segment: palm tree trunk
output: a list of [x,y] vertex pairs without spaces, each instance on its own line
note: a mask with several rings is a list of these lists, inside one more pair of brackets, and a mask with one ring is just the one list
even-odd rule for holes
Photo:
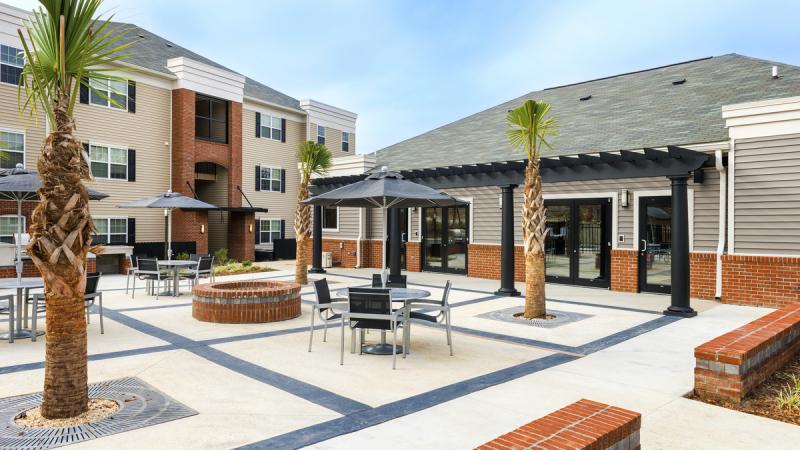
[[46,347],[44,391],[42,413],[45,418],[64,418],[76,416],[88,409],[87,367],[87,326],[84,313],[85,271],[86,256],[91,246],[92,225],[88,203],[88,193],[81,181],[90,179],[81,144],[74,135],[74,122],[68,114],[68,96],[61,93],[54,103],[55,121],[54,130],[47,136],[42,154],[37,163],[42,182],[39,192],[40,201],[33,213],[30,242],[28,252],[43,277],[46,302]]
[[298,203],[295,216],[295,221],[294,225],[296,237],[296,255],[295,282],[302,285],[307,284],[308,280],[307,276],[308,272],[307,251],[310,223],[310,206],[301,202],[308,198],[308,178],[303,176],[298,195]]
[[524,318],[529,319],[544,317],[546,313],[545,298],[545,267],[544,248],[545,212],[539,163],[538,159],[531,159],[526,167],[525,174],[523,208],[523,230],[525,261],[525,274],[526,292]]

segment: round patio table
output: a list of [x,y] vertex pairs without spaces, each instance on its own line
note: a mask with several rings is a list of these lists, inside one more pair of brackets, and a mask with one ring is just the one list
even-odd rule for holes
[[173,273],[173,287],[171,295],[175,297],[180,296],[179,289],[179,275],[180,269],[186,267],[195,266],[199,263],[197,261],[183,260],[158,260],[157,262],[159,266],[167,267],[172,269]]
[[[33,279],[24,279],[20,280],[14,279],[10,282],[0,284],[0,290],[5,289],[16,289],[16,306],[9,304],[9,313],[16,309],[15,314],[16,327],[5,334],[0,334],[0,339],[7,339],[11,343],[17,338],[30,338],[34,335],[31,329],[22,329],[22,323],[24,303],[24,292],[30,289],[43,288],[44,286],[42,279],[35,278]],[[39,331],[36,336],[44,335],[44,331]],[[38,314],[34,310],[32,314]]]
[[[391,293],[391,298],[392,302],[403,302],[403,308],[406,309],[409,302],[415,300],[430,297],[431,293],[427,290],[408,288],[388,288]],[[381,340],[379,344],[366,345],[363,349],[365,353],[377,355],[392,355],[393,345],[386,343],[386,331],[381,329]],[[336,290],[334,296],[342,298],[347,298],[349,293],[347,288]],[[396,354],[402,354],[404,348],[400,345],[396,345]],[[336,304],[348,305],[345,302],[336,302]]]

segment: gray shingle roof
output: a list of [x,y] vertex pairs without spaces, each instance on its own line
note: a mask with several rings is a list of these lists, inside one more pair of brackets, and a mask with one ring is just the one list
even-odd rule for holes
[[[721,114],[721,106],[729,104],[800,95],[800,68],[734,54],[730,54],[533,92],[377,151],[376,156],[378,166],[386,165],[395,170],[523,159],[524,155],[511,147],[505,137],[507,111],[518,106],[526,99],[542,100],[552,104],[551,113],[558,118],[560,135],[550,140],[554,148],[551,154],[573,154],[725,141],[728,137]],[[770,72],[773,65],[779,66],[779,79],[773,79]],[[683,84],[673,85],[673,81],[686,80]],[[578,99],[590,95],[591,99],[584,101]]]
[[[174,43],[145,29],[133,24],[117,22],[112,22],[110,26],[113,32],[118,33],[127,32],[125,40],[132,40],[136,42],[132,48],[129,56],[125,62],[166,74],[173,74],[167,68],[167,59],[179,57],[186,57],[227,71],[239,73]],[[244,91],[245,96],[254,98],[296,110],[301,111],[298,100],[273,89],[246,76]]]

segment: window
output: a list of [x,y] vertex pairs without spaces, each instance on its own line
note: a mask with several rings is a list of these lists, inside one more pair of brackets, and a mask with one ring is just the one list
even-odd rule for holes
[[20,80],[21,75],[24,64],[24,57],[21,49],[16,48],[4,45],[0,45],[0,82],[18,85]]
[[282,176],[281,174],[282,170],[278,168],[273,168],[261,166],[260,172],[261,180],[260,190],[264,191],[281,192],[281,180]]
[[24,143],[25,139],[24,134],[4,131],[0,131],[0,168],[6,169],[11,168],[15,168],[17,164],[24,164]]
[[[18,217],[15,215],[9,215],[5,216],[0,216],[0,242],[14,244],[14,235],[18,233],[17,222]],[[23,215],[22,220],[22,232],[26,234],[25,219]]]
[[325,143],[325,127],[317,125],[317,143],[320,144],[324,145]]
[[282,134],[282,119],[277,117],[273,117],[268,115],[262,115],[261,130],[261,136],[269,139],[281,141],[282,139],[281,132]]
[[338,220],[339,212],[338,207],[323,207],[322,225],[323,229],[338,230]]
[[227,143],[228,114],[227,102],[220,99],[205,96],[197,94],[196,99],[195,124],[196,138],[203,139],[223,143]]
[[349,152],[349,141],[350,133],[346,132],[342,132],[342,145],[341,150],[345,152]]
[[93,243],[98,244],[123,244],[127,243],[127,225],[128,221],[127,218],[94,218],[93,221],[95,228],[95,234],[93,238]]
[[260,219],[260,243],[273,243],[277,239],[281,238],[281,219]]
[[89,84],[91,89],[89,91],[90,99],[90,104],[124,110],[128,110],[128,85],[127,81],[121,80],[104,80],[90,79]]
[[89,155],[91,163],[91,169],[92,175],[96,178],[128,180],[128,150],[119,148],[95,145],[89,145]]

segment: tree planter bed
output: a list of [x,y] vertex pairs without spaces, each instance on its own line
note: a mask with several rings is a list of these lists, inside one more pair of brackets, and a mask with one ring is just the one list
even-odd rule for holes
[[193,288],[192,316],[196,319],[201,321],[219,323],[262,323],[286,320],[297,317],[301,314],[300,284],[276,281],[233,281],[198,285]]

